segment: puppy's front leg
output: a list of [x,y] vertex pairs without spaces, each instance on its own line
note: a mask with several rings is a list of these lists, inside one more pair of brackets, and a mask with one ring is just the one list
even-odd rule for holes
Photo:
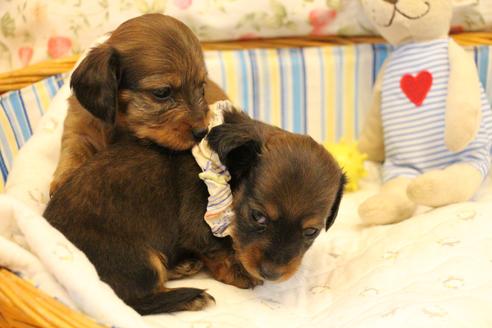
[[250,275],[236,258],[234,252],[230,250],[219,250],[202,256],[202,260],[204,264],[208,269],[214,278],[215,279],[224,283],[245,289],[250,288],[263,284],[263,281],[255,278]]

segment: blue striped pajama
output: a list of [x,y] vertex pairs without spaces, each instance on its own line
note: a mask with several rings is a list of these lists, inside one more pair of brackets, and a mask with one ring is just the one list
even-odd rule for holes
[[[383,180],[387,181],[400,176],[413,177],[434,169],[442,169],[450,165],[458,163],[469,163],[478,169],[484,177],[488,174],[491,162],[492,138],[492,110],[483,89],[481,90],[482,120],[477,136],[462,152],[454,153],[447,149],[444,138],[446,101],[448,92],[449,68],[449,60],[448,53],[449,39],[442,39],[429,42],[403,45],[396,48],[390,58],[385,70],[383,78],[381,112],[385,144],[385,152],[386,158],[383,168]],[[432,75],[432,83],[426,97],[421,104],[412,100],[403,90],[413,89],[401,86],[404,75],[409,74],[414,78],[426,71]]]

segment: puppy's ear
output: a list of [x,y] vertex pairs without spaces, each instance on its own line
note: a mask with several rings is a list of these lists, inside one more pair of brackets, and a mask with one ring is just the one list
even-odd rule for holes
[[84,108],[98,118],[110,124],[114,123],[118,104],[118,88],[120,71],[118,55],[115,49],[105,44],[103,44],[91,50],[72,74],[70,85],[74,92],[77,99]]
[[221,161],[228,169],[232,177],[233,182],[237,182],[247,175],[256,162],[261,151],[261,144],[259,135],[255,131],[251,124],[235,123],[225,123],[212,129],[207,137],[210,148],[217,153]]
[[347,179],[345,173],[343,173],[340,178],[340,182],[336,196],[332,207],[329,215],[326,221],[325,227],[325,231],[327,231],[332,225],[333,224],[338,213],[339,208],[343,194],[344,188],[347,181]]

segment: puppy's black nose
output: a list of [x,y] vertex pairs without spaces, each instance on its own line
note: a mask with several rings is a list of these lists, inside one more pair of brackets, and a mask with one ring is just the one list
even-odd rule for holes
[[204,128],[197,128],[192,130],[192,133],[194,137],[197,141],[201,140],[205,137],[208,132],[208,129]]
[[260,267],[260,275],[264,278],[268,280],[276,280],[282,275],[278,272],[276,272],[267,265],[263,264]]
[[395,4],[399,1],[397,0],[382,0],[391,4]]

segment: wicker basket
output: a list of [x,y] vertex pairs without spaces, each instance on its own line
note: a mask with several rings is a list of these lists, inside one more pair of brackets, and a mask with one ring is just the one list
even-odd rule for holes
[[84,327],[91,328],[102,327],[93,320],[78,312],[74,311],[37,289],[30,283],[20,278],[4,268],[0,268],[0,327],[13,327],[17,328],[36,327],[61,327],[65,328]]
[[[17,276],[6,269],[0,267],[0,327],[102,327],[93,320],[82,314],[70,309]],[[257,40],[252,40],[236,42],[204,43],[202,47],[206,50],[226,50],[235,49],[300,47],[336,45],[345,45],[357,43],[382,43],[382,39],[375,37],[359,37],[355,38],[333,37],[307,37],[305,38],[284,38]],[[79,56],[72,56],[63,59],[47,61],[8,73],[0,74],[0,93],[18,89],[55,74],[70,71]],[[492,33],[464,33],[452,36],[460,45],[492,45]]]
[[[234,49],[267,48],[304,47],[315,46],[338,45],[345,45],[357,43],[381,43],[385,41],[378,37],[335,37],[326,36],[322,37],[286,38],[277,38],[258,40],[252,40],[223,42],[203,43],[204,50],[230,50]],[[65,72],[70,71],[78,58],[78,55],[60,59],[47,61],[32,65],[21,69],[6,73],[0,74],[0,94],[12,90],[16,90],[52,75]],[[462,45],[492,45],[492,33],[464,33],[453,35],[453,38]]]

